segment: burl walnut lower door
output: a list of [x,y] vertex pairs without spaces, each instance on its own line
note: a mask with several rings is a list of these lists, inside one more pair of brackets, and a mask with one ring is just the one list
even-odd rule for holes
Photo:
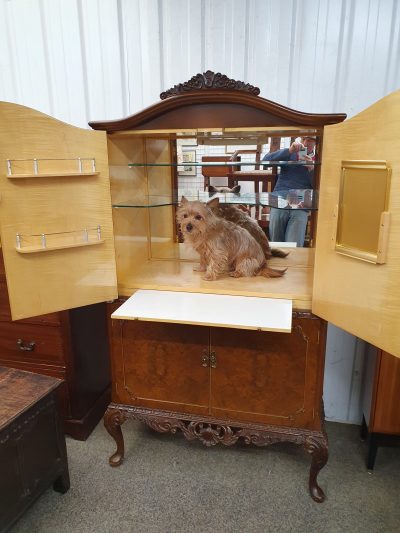
[[113,336],[113,369],[115,386],[113,392],[113,402],[157,409],[204,414],[208,414],[209,398],[209,377],[210,371],[207,360],[209,336],[208,328],[178,324],[123,320],[112,320]]
[[302,427],[319,430],[319,421],[322,387],[323,351],[319,348],[323,336],[318,335],[321,321],[317,319],[293,319],[292,334],[216,328],[211,329],[211,360],[214,364],[211,370],[211,413],[215,416],[276,425]]

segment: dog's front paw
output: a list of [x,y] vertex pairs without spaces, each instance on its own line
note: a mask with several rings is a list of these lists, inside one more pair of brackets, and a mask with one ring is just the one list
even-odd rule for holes
[[233,271],[229,272],[229,276],[236,278],[242,277],[242,274],[239,272],[235,270],[236,271]]
[[212,281],[217,279],[217,276],[215,274],[208,272],[203,276],[202,275],[202,279],[208,281]]
[[193,271],[198,272],[204,272],[206,271],[206,267],[200,264],[198,265],[194,265],[193,267]]

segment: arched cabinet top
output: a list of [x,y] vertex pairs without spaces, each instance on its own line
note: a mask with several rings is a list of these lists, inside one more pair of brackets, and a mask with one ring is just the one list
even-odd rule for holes
[[96,121],[88,123],[94,130],[104,130],[110,133],[114,132],[139,129],[177,129],[221,127],[225,128],[246,127],[299,126],[320,127],[341,122],[346,118],[346,114],[321,114],[301,112],[281,105],[258,96],[259,89],[251,85],[230,79],[223,75],[208,71],[203,74],[198,74],[185,83],[177,85],[160,95],[161,101],[133,115],[122,119],[107,121]]

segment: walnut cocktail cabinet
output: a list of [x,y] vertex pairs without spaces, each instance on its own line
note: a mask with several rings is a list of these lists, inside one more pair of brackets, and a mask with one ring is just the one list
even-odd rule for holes
[[106,328],[105,304],[101,303],[60,312],[51,313],[13,322],[11,318],[7,286],[5,279],[2,256],[0,251],[0,365],[43,374],[63,380],[56,393],[58,397],[58,408],[67,434],[78,440],[86,440],[103,415],[110,401],[110,367]]
[[[181,429],[188,438],[199,437],[204,443],[232,443],[242,435],[246,441],[262,444],[284,439],[301,444],[312,454],[310,489],[317,502],[324,499],[315,477],[327,458],[326,436],[322,428],[322,371],[326,320],[399,357],[400,341],[396,319],[399,303],[400,182],[389,177],[400,169],[399,128],[400,92],[390,95],[348,121],[343,114],[306,114],[258,97],[258,88],[208,71],[161,94],[161,101],[130,117],[114,121],[90,123],[95,132],[73,127],[33,110],[12,103],[0,103],[1,235],[11,310],[13,320],[124,298],[129,298],[114,312],[111,330],[112,360],[112,402],[105,417],[106,425],[117,440],[117,452],[110,462],[117,465],[124,455],[120,424],[128,415],[142,419],[160,431]],[[221,195],[221,201],[249,206],[308,209],[317,231],[310,248],[292,248],[287,258],[272,258],[269,265],[288,269],[282,278],[232,278],[226,275],[210,283],[192,268],[199,258],[180,241],[175,222],[175,210],[181,196],[204,199],[204,191],[186,191],[180,176],[185,175],[184,146],[228,153],[242,148],[257,153],[259,147],[309,134],[317,139],[312,196],[296,191],[296,203],[266,192],[243,196]],[[268,162],[272,169],[303,162]],[[207,163],[190,161],[191,171]]]

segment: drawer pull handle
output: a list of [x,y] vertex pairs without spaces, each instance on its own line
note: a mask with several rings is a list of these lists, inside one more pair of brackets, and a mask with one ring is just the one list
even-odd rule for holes
[[30,343],[25,343],[22,339],[18,339],[17,341],[17,345],[21,351],[33,351],[35,347],[36,343],[34,341],[28,342]]
[[203,354],[201,360],[201,366],[206,367],[210,366],[209,365],[209,356],[207,352],[207,350],[203,350]]
[[210,364],[211,368],[217,368],[217,357],[215,352],[213,351],[211,351],[210,354]]

